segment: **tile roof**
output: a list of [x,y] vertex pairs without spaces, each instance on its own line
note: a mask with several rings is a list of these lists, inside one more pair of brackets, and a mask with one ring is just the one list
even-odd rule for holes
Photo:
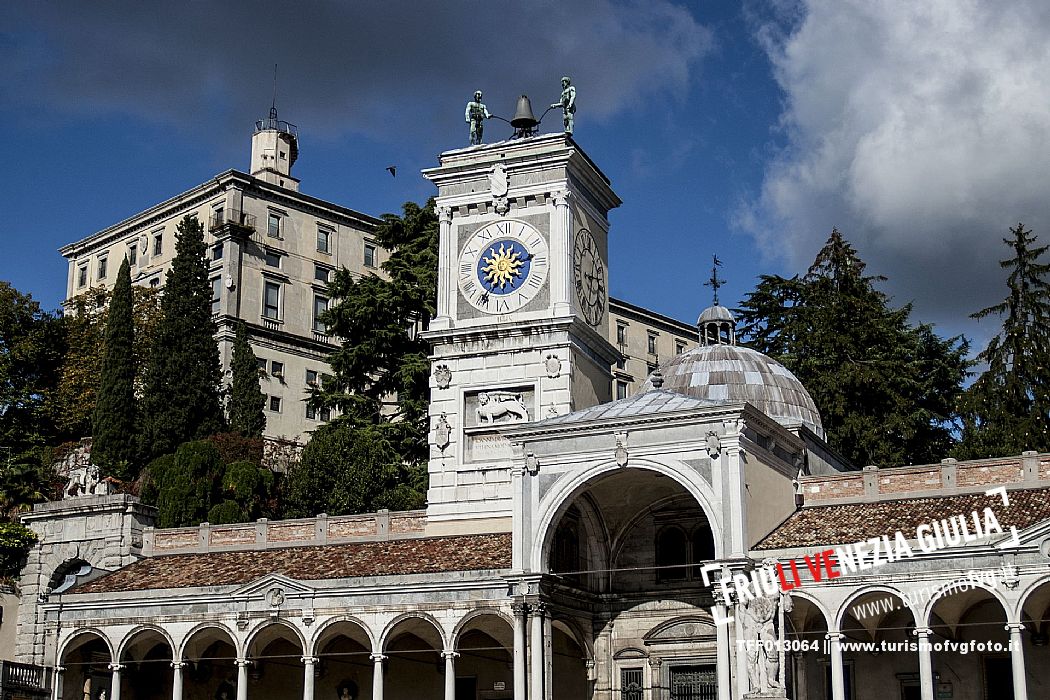
[[637,393],[629,397],[534,423],[531,427],[537,426],[544,427],[642,415],[649,415],[723,405],[725,402],[699,399],[671,391],[650,388],[647,392]]
[[992,507],[1001,526],[1007,530],[1011,525],[1016,526],[1019,530],[1050,519],[1050,488],[1009,491],[1010,506],[1003,506],[1000,496],[987,496],[983,493],[810,507],[797,510],[752,549],[759,550],[851,543],[884,535],[893,535],[898,529],[909,536],[919,525]]
[[512,539],[509,533],[409,539],[289,548],[172,555],[147,558],[74,588],[70,593],[101,593],[156,589],[247,584],[273,572],[298,580],[314,580],[507,568],[511,566]]

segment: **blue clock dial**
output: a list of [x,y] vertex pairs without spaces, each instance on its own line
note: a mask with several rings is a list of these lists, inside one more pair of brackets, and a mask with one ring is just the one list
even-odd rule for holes
[[532,264],[532,256],[524,245],[519,241],[511,239],[501,239],[487,246],[479,255],[477,266],[477,277],[482,288],[491,294],[504,295],[511,294],[521,287],[528,278]]

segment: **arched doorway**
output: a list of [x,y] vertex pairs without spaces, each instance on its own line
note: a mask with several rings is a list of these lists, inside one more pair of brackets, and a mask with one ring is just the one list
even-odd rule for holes
[[952,646],[933,651],[931,655],[935,682],[940,695],[952,694],[957,697],[968,689],[980,689],[978,697],[999,698],[1006,700],[1013,699],[1012,663],[1008,646],[1009,635],[1006,629],[1007,613],[999,598],[983,587],[973,586],[971,582],[959,582],[952,585],[934,599],[929,616],[929,626],[933,633],[931,642],[952,641]]
[[317,658],[317,680],[315,688],[315,697],[336,700],[367,700],[371,698],[373,680],[372,641],[362,624],[351,620],[338,620],[323,628],[314,645],[314,654]]
[[444,697],[444,682],[445,664],[441,654],[444,649],[442,633],[435,623],[428,618],[413,616],[401,619],[385,635],[383,653],[387,658],[384,676],[384,700],[439,700]]
[[171,664],[174,657],[171,639],[158,628],[147,628],[138,631],[125,641],[119,653],[120,661],[124,668],[122,672],[122,698],[130,698],[134,700],[166,700],[172,697],[173,670]]
[[189,636],[183,646],[181,657],[186,666],[183,671],[184,697],[214,698],[216,700],[233,700],[237,695],[237,668],[235,664],[237,657],[237,648],[232,633],[221,627],[209,625],[194,630]]
[[[903,700],[918,700],[919,680],[919,656],[907,646],[917,640],[913,633],[916,627],[915,616],[898,591],[880,588],[866,591],[848,600],[840,612],[839,632],[843,634],[843,641],[873,644],[868,650],[856,649],[842,652],[845,697],[859,699],[877,690],[883,694],[877,697],[899,697]],[[829,699],[833,674],[830,662],[822,667],[819,679],[821,690]],[[863,684],[858,684],[858,679],[863,679]]]
[[[654,464],[651,468],[639,459],[639,466],[604,470],[574,487],[554,513],[543,539],[545,572],[540,600],[554,616],[550,626],[550,687],[554,698],[590,698],[596,683],[605,683],[614,688],[627,688],[644,678],[644,685],[664,697],[672,679],[694,672],[713,673],[718,654],[715,627],[705,627],[696,635],[669,636],[660,640],[659,662],[649,663],[646,638],[650,632],[682,616],[707,614],[713,604],[711,589],[704,582],[700,567],[713,559],[719,548],[715,533],[720,531],[693,493],[705,491],[694,484],[687,488],[673,469]],[[611,677],[598,681],[594,655],[605,660]],[[530,649],[534,645],[534,615],[530,619]]]
[[829,630],[827,617],[824,611],[812,600],[796,592],[791,594],[792,610],[785,617],[785,640],[792,643],[789,648],[799,651],[789,651],[785,656],[787,668],[785,675],[789,686],[793,691],[792,697],[802,699],[813,697],[821,697],[820,690],[825,684],[830,661],[825,651],[825,639]]
[[293,698],[303,696],[304,676],[304,665],[301,661],[305,654],[304,642],[297,632],[291,626],[281,623],[270,623],[255,631],[249,639],[247,645],[247,657],[253,661],[249,674],[249,695],[263,693],[270,697]]
[[109,641],[99,633],[92,631],[85,631],[76,635],[67,642],[60,656],[60,665],[65,668],[62,680],[62,700],[97,700],[101,697],[111,697],[112,672],[109,667],[113,659],[113,655]]
[[513,631],[511,623],[496,613],[483,613],[472,616],[456,631],[455,650],[459,655],[455,662],[457,698],[476,698],[481,694],[491,700],[510,700],[513,696]]

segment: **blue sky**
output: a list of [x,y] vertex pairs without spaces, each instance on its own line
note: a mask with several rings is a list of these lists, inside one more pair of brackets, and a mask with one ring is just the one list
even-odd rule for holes
[[[10,164],[3,174],[0,276],[54,309],[64,293],[66,267],[56,249],[231,168],[247,170],[252,124],[270,108],[272,65],[279,63],[279,116],[299,125],[301,148],[295,171],[306,192],[377,216],[433,194],[417,172],[436,163],[439,151],[467,145],[462,105],[480,88],[492,113],[510,117],[518,94],[529,94],[538,113],[559,94],[559,76],[569,73],[578,87],[577,141],[610,177],[625,204],[613,214],[610,281],[612,294],[690,322],[711,299],[705,281],[713,253],[725,261],[723,303],[737,303],[761,274],[803,272],[834,225],[846,233],[898,304],[914,300],[918,319],[982,339],[993,327],[968,321],[965,315],[1002,297],[1001,238],[1018,219],[1050,239],[1050,208],[1044,164],[1050,157],[1050,51],[1045,49],[1050,10],[1040,2],[983,3],[966,0],[870,3],[859,0],[787,0],[677,3],[671,0],[508,3],[318,2],[297,3],[15,2],[0,21],[0,123]],[[489,122],[486,140],[501,138],[504,124]],[[555,114],[542,127],[557,128]]]

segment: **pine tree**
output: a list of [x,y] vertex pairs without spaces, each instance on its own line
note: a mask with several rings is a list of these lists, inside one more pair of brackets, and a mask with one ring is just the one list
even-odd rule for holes
[[[375,233],[378,242],[392,253],[382,267],[389,279],[371,275],[356,280],[346,269],[338,271],[328,291],[340,301],[327,311],[323,319],[330,333],[339,337],[343,345],[328,358],[333,372],[310,397],[316,407],[338,409],[342,414],[318,431],[305,450],[301,464],[288,474],[288,509],[291,514],[315,513],[319,507],[333,514],[380,508],[411,508],[423,505],[428,451],[429,370],[429,343],[419,335],[436,312],[438,225],[433,198],[423,207],[410,202],[403,206],[403,216],[387,214]],[[356,460],[351,469],[345,460]]]
[[930,462],[941,459],[951,447],[955,403],[968,367],[964,338],[941,339],[929,325],[910,323],[911,305],[893,310],[889,298],[874,286],[885,278],[865,275],[865,263],[836,228],[804,277],[763,276],[738,311],[744,343],[784,364],[806,386],[819,410],[828,443],[853,463],[890,465]]
[[427,421],[429,402],[429,343],[416,332],[427,327],[436,310],[438,223],[432,198],[423,208],[411,202],[404,204],[402,217],[386,213],[374,236],[392,254],[382,266],[390,279],[383,279],[373,274],[356,280],[346,269],[338,271],[329,291],[339,302],[327,311],[324,320],[329,332],[341,338],[343,344],[328,359],[334,373],[313,396],[316,406],[340,409],[340,421],[357,426],[378,425],[392,435],[387,439],[407,463],[427,458]]
[[129,262],[126,256],[120,267],[110,302],[106,327],[104,351],[100,380],[92,422],[92,458],[95,463],[114,476],[125,479],[133,476],[131,467],[136,455],[135,435],[136,431],[135,368],[133,354],[133,301]]
[[228,408],[231,431],[238,433],[244,437],[261,437],[266,423],[264,412],[265,398],[261,390],[257,360],[248,341],[247,329],[243,322],[238,322],[231,363],[232,379]]
[[178,445],[216,433],[223,428],[223,416],[219,398],[221,373],[214,324],[211,314],[211,293],[209,288],[203,225],[191,216],[186,216],[177,227],[176,255],[167,274],[161,306],[162,319],[158,326],[147,370],[142,401],[144,447],[141,454],[154,457],[173,452]]
[[971,317],[979,320],[991,316],[1002,318],[1002,329],[976,358],[988,367],[966,392],[962,400],[963,428],[959,456],[966,458],[1015,455],[1025,450],[1050,451],[1050,263],[1039,262],[1050,246],[1036,246],[1037,237],[1020,222],[1003,241],[1013,252],[1013,256],[1000,262],[1001,267],[1010,271],[1007,279],[1008,295],[1003,301],[974,313]]

